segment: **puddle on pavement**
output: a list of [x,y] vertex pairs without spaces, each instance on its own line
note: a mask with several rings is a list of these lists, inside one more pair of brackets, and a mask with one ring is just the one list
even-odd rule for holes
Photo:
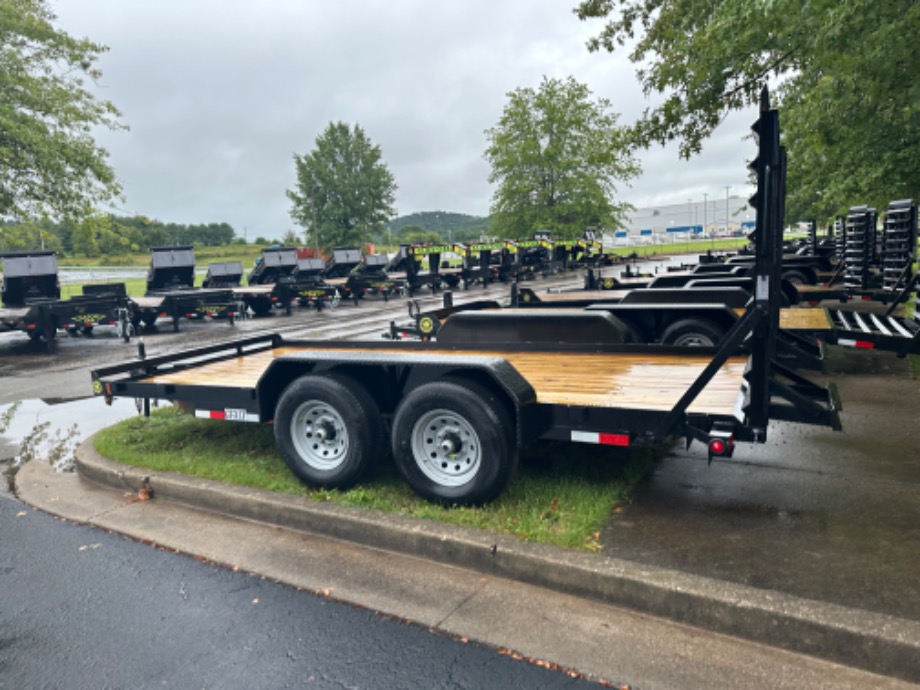
[[13,492],[13,480],[19,464],[27,459],[52,462],[55,466],[62,468],[69,464],[68,457],[82,440],[96,432],[119,421],[139,414],[133,399],[116,399],[110,407],[99,396],[66,400],[52,400],[30,399],[0,406],[0,470],[8,480],[0,490]]
[[14,404],[0,405],[0,418],[13,407],[19,405],[6,429],[0,432],[0,441],[18,446],[32,434],[35,428],[45,422],[49,422],[49,431],[59,430],[63,433],[76,424],[81,439],[117,422],[138,414],[137,407],[132,399],[121,398],[114,400],[111,406],[105,404],[101,397],[88,397],[79,399],[46,401],[39,399],[24,400]]

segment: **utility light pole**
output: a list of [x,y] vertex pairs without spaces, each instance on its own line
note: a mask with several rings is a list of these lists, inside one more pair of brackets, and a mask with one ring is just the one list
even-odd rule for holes
[[729,198],[730,186],[726,186],[726,231],[728,234],[729,228]]
[[[703,220],[703,228],[706,232],[707,224],[707,215],[708,197],[708,193],[704,193]],[[710,237],[711,241],[711,248],[714,249],[714,245],[715,241],[714,233],[711,233]]]

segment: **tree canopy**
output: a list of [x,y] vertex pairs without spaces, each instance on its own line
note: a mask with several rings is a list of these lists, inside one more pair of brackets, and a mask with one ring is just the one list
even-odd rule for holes
[[373,144],[359,125],[350,128],[344,122],[330,123],[324,132],[316,138],[314,149],[307,155],[294,155],[297,179],[295,188],[286,192],[292,203],[290,214],[295,223],[308,230],[308,243],[326,247],[341,245],[357,245],[370,241],[382,231],[385,222],[395,215],[394,205],[397,186],[394,177],[382,159],[380,147]]
[[89,213],[94,204],[110,200],[121,192],[115,174],[108,164],[106,151],[96,144],[91,134],[92,127],[121,128],[118,109],[108,101],[97,100],[85,87],[85,79],[96,80],[102,75],[94,63],[107,48],[86,39],[76,39],[53,26],[55,17],[45,0],[3,0],[0,4],[0,220],[79,216]]
[[916,196],[920,188],[920,55],[914,40],[920,25],[920,4],[908,0],[679,0],[584,0],[574,10],[581,19],[602,18],[606,24],[589,43],[590,50],[628,48],[645,94],[662,98],[660,105],[649,107],[630,129],[630,138],[640,146],[677,141],[683,158],[695,153],[729,111],[755,104],[762,84],[773,81],[775,101],[779,104],[789,157],[787,217],[828,216],[860,203],[881,206],[891,199]]
[[489,181],[498,185],[492,200],[492,233],[507,237],[529,238],[535,230],[548,230],[560,237],[579,237],[588,226],[617,227],[629,205],[614,202],[617,182],[626,181],[639,173],[639,166],[630,153],[609,102],[604,99],[592,100],[589,88],[570,77],[565,80],[544,78],[538,89],[520,88],[508,93],[508,100],[498,124],[485,131],[489,144],[484,156],[492,167]]
[[436,233],[439,237],[438,242],[446,242],[450,240],[461,242],[467,242],[477,240],[489,234],[489,218],[473,216],[454,212],[436,211],[414,213],[394,219],[387,224],[394,237],[403,242],[411,241],[405,238],[405,233],[410,231],[410,226],[412,232],[421,231]]
[[142,216],[122,217],[105,214],[92,214],[76,220],[70,218],[57,223],[45,218],[37,222],[29,221],[3,224],[0,228],[0,251],[50,249],[64,255],[75,255],[92,257],[121,255],[148,251],[151,247],[181,244],[193,244],[197,246],[220,246],[230,244],[234,238],[234,230],[228,223],[189,224],[165,223]]

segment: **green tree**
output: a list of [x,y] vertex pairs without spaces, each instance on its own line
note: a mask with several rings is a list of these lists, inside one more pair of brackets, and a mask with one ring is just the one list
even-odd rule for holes
[[123,128],[118,121],[119,112],[110,102],[98,100],[84,87],[84,79],[97,80],[102,74],[94,65],[105,47],[85,39],[76,39],[53,26],[55,17],[45,0],[3,0],[0,4],[0,219],[77,216],[86,215],[94,204],[111,200],[121,192],[114,173],[106,161],[107,154],[91,137],[93,127]]
[[85,222],[80,223],[75,226],[72,233],[72,245],[73,251],[76,255],[90,257],[99,256],[100,252],[99,246],[96,237],[96,229],[94,219],[88,217]]
[[445,242],[445,239],[439,234],[435,232],[422,229],[420,226],[406,226],[400,233],[400,242],[410,244],[439,244]]
[[0,227],[0,251],[35,250],[51,250],[59,253],[62,248],[61,240],[49,230],[47,222],[40,223],[27,222],[12,224]]
[[763,83],[775,81],[774,100],[780,105],[789,159],[787,217],[827,216],[859,202],[881,207],[891,199],[918,195],[920,185],[920,55],[914,39],[920,26],[920,4],[907,0],[715,0],[583,0],[574,11],[582,19],[603,18],[605,27],[589,42],[589,49],[613,51],[630,44],[629,60],[638,65],[637,73],[646,94],[664,97],[659,105],[648,108],[631,129],[632,140],[640,145],[678,141],[683,158],[698,152],[706,139],[729,111],[755,104]]
[[489,181],[498,185],[492,200],[491,232],[505,237],[527,237],[536,229],[547,229],[561,237],[580,236],[588,226],[617,227],[629,205],[613,202],[617,182],[626,181],[638,174],[639,166],[624,143],[623,131],[617,124],[618,116],[610,112],[610,102],[604,99],[592,100],[590,89],[572,78],[561,80],[544,78],[539,89],[521,88],[509,93],[509,99],[497,126],[486,131],[489,144],[484,156],[492,168]]
[[286,192],[293,204],[290,213],[293,220],[308,231],[308,243],[327,247],[337,245],[358,245],[368,241],[383,230],[384,223],[396,213],[393,207],[397,186],[393,176],[383,161],[379,146],[373,145],[361,127],[350,128],[344,122],[329,123],[325,131],[316,139],[314,150],[304,156],[294,155],[297,178],[296,188]]

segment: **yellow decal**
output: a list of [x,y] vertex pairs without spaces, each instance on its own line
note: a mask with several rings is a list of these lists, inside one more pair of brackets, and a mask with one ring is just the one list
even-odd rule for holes
[[430,317],[427,316],[420,319],[419,324],[419,329],[422,333],[427,334],[431,334],[434,330],[435,324],[434,320]]

